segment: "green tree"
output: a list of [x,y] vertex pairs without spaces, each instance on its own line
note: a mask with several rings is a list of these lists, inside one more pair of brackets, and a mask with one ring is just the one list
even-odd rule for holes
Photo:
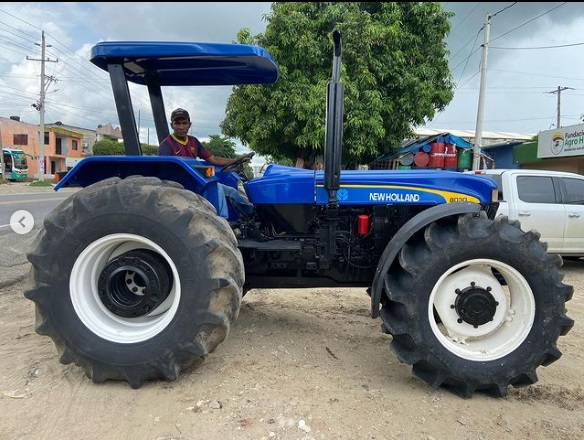
[[142,143],[141,142],[141,146],[142,154],[146,156],[154,156],[158,155],[158,145],[153,145]]
[[[226,137],[222,137],[218,135],[210,135],[209,141],[201,141],[201,144],[210,151],[216,156],[228,158],[234,158],[239,157],[235,150],[235,143],[230,138]],[[254,176],[253,170],[250,165],[246,163],[244,166],[244,172],[249,179]]]
[[226,137],[222,137],[218,135],[211,135],[209,141],[201,141],[202,145],[210,151],[216,156],[228,158],[234,158],[238,156],[235,150],[235,143],[230,138]]
[[[95,143],[93,147],[93,155],[125,155],[124,144],[112,139],[103,139]],[[153,155],[158,155],[158,145],[151,145],[142,143],[141,145],[142,155],[148,156]]]
[[116,140],[110,139],[104,139],[99,141],[95,142],[93,149],[93,155],[125,155],[124,145]]
[[236,86],[227,102],[226,116],[221,125],[222,132],[263,155],[293,159],[300,157],[311,164],[315,156],[323,153],[325,134],[325,113],[326,87],[331,77],[333,56],[332,31],[339,30],[342,37],[342,60],[340,81],[344,83],[345,95],[344,106],[343,161],[348,167],[361,163],[367,163],[382,154],[393,152],[415,127],[431,119],[452,100],[454,86],[447,62],[444,39],[450,30],[449,18],[452,14],[443,10],[439,2],[381,2],[275,2],[266,18],[267,24],[265,33],[252,36],[247,28],[238,32],[238,43],[261,45],[270,52],[279,68],[279,80],[273,85],[252,85]]

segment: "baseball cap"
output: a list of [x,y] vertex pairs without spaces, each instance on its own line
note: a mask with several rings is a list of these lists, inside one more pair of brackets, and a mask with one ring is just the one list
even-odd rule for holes
[[176,108],[178,109],[173,110],[171,114],[171,120],[172,122],[179,119],[185,119],[189,121],[190,121],[190,117],[189,113],[185,110],[181,108]]

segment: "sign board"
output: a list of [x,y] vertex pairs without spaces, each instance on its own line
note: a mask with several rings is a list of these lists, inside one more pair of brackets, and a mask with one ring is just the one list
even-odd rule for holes
[[65,164],[67,168],[71,168],[75,166],[75,164],[82,158],[78,157],[66,157],[65,162]]
[[561,129],[548,130],[539,132],[538,138],[537,158],[552,158],[584,155],[584,124],[570,126],[559,128]]

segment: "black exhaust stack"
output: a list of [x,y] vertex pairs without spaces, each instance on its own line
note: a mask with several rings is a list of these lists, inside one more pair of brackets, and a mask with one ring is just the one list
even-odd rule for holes
[[324,186],[328,195],[327,211],[328,227],[321,230],[324,254],[320,261],[320,267],[325,269],[329,267],[333,259],[338,253],[336,243],[336,235],[339,212],[337,193],[340,187],[341,160],[342,148],[343,122],[343,99],[344,85],[339,82],[341,63],[341,36],[339,31],[333,31],[333,37],[334,45],[332,78],[327,87],[326,108],[325,144],[324,157]]
[[325,140],[324,162],[325,162],[324,170],[325,188],[328,193],[328,201],[329,205],[337,205],[337,191],[340,186],[341,158],[342,152],[343,118],[343,101],[344,85],[339,82],[341,63],[341,36],[339,31],[333,31],[334,48],[332,78],[328,85],[327,92],[326,115]]

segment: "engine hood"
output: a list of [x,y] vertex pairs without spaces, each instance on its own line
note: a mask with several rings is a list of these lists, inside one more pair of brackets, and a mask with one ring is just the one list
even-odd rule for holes
[[[340,176],[340,187],[336,194],[339,205],[384,204],[423,204],[430,205],[461,202],[490,203],[493,191],[496,187],[495,183],[486,179],[469,174],[465,174],[453,171],[431,170],[344,170]],[[323,205],[329,201],[324,185],[324,172],[307,170],[272,164],[267,167],[265,174],[260,178],[245,183],[245,189],[251,201],[257,204],[307,203]]]

